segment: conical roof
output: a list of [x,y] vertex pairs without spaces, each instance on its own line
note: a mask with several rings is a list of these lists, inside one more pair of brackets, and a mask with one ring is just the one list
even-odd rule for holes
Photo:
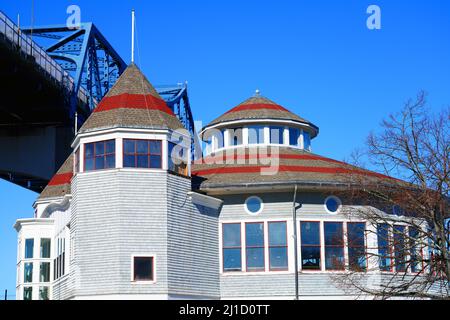
[[176,130],[184,127],[179,120],[140,70],[135,64],[130,64],[119,78],[114,86],[102,100],[83,125],[79,132],[82,133],[104,129],[120,127],[133,128],[168,129]]
[[73,176],[73,159],[74,157],[73,152],[66,160],[41,193],[38,200],[49,198],[62,197],[66,195],[71,193],[71,180]]
[[265,97],[261,96],[258,91],[255,95],[241,103],[213,121],[208,124],[205,128],[221,123],[240,120],[253,120],[257,119],[266,120],[290,120],[303,123],[311,126],[318,131],[317,127],[307,120],[302,118],[286,109],[282,106]]
[[[342,162],[295,148],[285,147],[280,147],[274,150],[246,147],[237,148],[235,153],[229,153],[223,150],[196,161],[192,166],[193,184],[194,188],[204,191],[215,188],[254,187],[261,185],[283,185],[296,184],[304,187],[335,185],[341,183],[348,183],[350,177],[356,175],[378,182],[382,181],[399,182],[396,179],[371,171]],[[272,174],[262,174],[264,171]],[[268,160],[273,161],[269,164]]]

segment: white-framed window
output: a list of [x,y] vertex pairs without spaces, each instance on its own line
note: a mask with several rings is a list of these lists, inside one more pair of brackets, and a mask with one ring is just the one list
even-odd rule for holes
[[331,214],[336,214],[340,212],[342,206],[342,202],[341,201],[338,197],[334,196],[329,196],[325,199],[324,204],[324,206],[326,211]]
[[260,214],[263,210],[264,206],[263,202],[261,198],[257,196],[252,196],[247,198],[244,205],[246,212],[250,215],[256,215]]
[[132,255],[132,281],[138,283],[152,283],[156,282],[155,265],[155,255]]
[[273,272],[288,271],[288,250],[287,221],[246,221],[244,222],[225,222],[221,224],[222,236],[222,269],[224,273],[243,272]]

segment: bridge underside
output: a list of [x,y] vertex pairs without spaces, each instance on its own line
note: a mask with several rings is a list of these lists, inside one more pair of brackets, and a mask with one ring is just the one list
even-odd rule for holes
[[74,135],[72,125],[68,115],[66,95],[62,87],[44,72],[40,68],[29,56],[24,55],[8,42],[0,38],[0,134],[0,177],[14,183],[38,192],[43,189],[51,177],[70,153],[70,145]]

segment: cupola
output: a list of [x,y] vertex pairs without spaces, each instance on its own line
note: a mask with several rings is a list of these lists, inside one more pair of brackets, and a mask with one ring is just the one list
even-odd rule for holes
[[261,95],[258,89],[255,94],[251,97],[230,110],[210,123],[202,129],[201,134],[202,140],[207,143],[206,155],[223,149],[255,145],[267,145],[288,146],[308,151],[311,151],[311,140],[318,135],[319,129],[317,126],[293,113],[284,107]]

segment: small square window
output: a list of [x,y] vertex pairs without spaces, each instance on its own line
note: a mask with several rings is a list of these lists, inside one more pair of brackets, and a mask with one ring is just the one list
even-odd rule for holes
[[133,262],[133,272],[133,280],[136,281],[153,281],[154,279],[154,258],[152,257],[134,257]]

